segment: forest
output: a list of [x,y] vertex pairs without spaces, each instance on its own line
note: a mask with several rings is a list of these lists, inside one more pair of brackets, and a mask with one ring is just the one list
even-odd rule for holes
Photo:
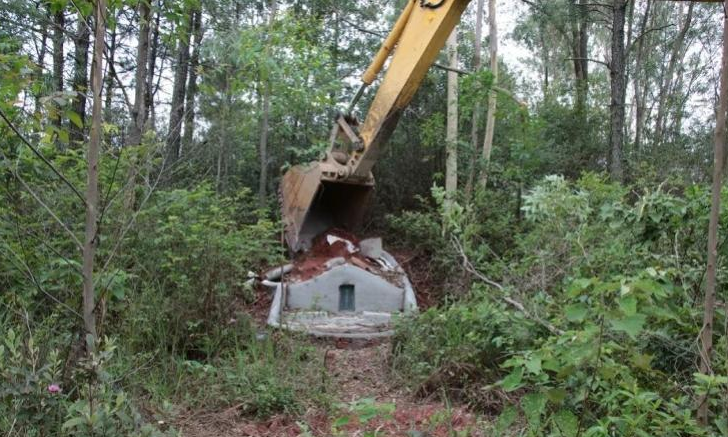
[[[728,436],[728,191],[724,182],[728,121],[728,1],[606,0],[147,0],[0,0],[0,436],[555,436]],[[423,75],[382,136],[373,171],[376,187],[352,239],[380,237],[413,288],[419,310],[391,315],[391,336],[371,339],[324,338],[269,325],[269,312],[276,302],[263,273],[278,268],[285,299],[285,265],[307,255],[291,253],[283,180],[297,166],[331,156],[338,133],[354,139],[350,157],[369,151],[369,136],[350,132],[382,98],[412,42],[429,43],[429,33],[406,28],[397,47],[382,43],[401,17],[432,16],[463,7],[433,52],[434,62],[418,61]],[[395,49],[382,74],[366,82],[380,47]]]

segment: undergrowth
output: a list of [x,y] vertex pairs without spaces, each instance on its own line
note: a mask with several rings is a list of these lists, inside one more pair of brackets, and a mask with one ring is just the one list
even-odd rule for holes
[[[728,377],[725,332],[720,332],[712,374],[698,374],[699,357],[696,342],[702,318],[699,303],[705,260],[708,191],[699,186],[667,188],[663,185],[634,192],[590,173],[572,184],[559,177],[547,177],[523,197],[523,223],[515,227],[515,248],[500,250],[483,236],[479,200],[467,206],[444,207],[442,192],[434,191],[442,207],[428,216],[416,216],[417,228],[441,229],[441,244],[449,243],[460,256],[460,275],[471,278],[466,290],[451,289],[449,295],[466,297],[442,300],[441,305],[399,323],[393,358],[394,370],[420,394],[447,392],[486,412],[498,412],[507,423],[526,424],[526,435],[724,435],[727,429]],[[709,428],[699,426],[694,416],[696,401],[704,398],[713,412]],[[725,326],[725,308],[719,309],[715,326]],[[395,221],[402,228],[413,216],[404,215]],[[720,266],[719,281],[725,281],[725,266]]]
[[[235,407],[245,416],[268,417],[275,414],[300,412],[311,406],[329,403],[321,358],[302,338],[261,330],[249,313],[249,305],[258,297],[246,282],[250,273],[280,261],[279,224],[269,219],[266,210],[257,210],[248,189],[226,196],[217,195],[206,183],[186,190],[158,190],[147,198],[143,192],[121,191],[122,200],[108,214],[108,228],[127,233],[122,244],[101,242],[99,274],[99,342],[90,345],[80,335],[82,323],[73,308],[80,306],[78,263],[58,256],[51,248],[64,246],[65,234],[37,226],[44,212],[26,208],[25,202],[0,206],[0,267],[0,286],[14,291],[0,295],[0,378],[0,432],[4,435],[47,436],[84,435],[173,435],[176,431],[168,425],[185,411]],[[20,228],[45,233],[46,244],[31,252],[27,239],[15,238]],[[119,169],[102,167],[102,180],[113,171],[126,171],[127,160],[120,160]],[[71,213],[74,207],[60,203],[56,207]],[[33,278],[23,275],[24,270],[34,272]],[[72,166],[66,153],[63,165]],[[96,351],[88,358],[85,350]]]

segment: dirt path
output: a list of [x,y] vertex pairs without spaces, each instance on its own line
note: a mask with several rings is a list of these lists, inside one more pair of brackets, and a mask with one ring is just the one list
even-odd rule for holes
[[294,418],[282,415],[263,422],[242,418],[236,409],[194,415],[176,424],[182,436],[189,437],[267,436],[274,437],[312,436],[320,437],[335,436],[413,436],[417,437],[462,436],[478,436],[483,434],[476,431],[480,427],[475,416],[462,407],[448,407],[436,399],[417,399],[393,382],[388,366],[388,358],[391,345],[388,340],[375,343],[326,342],[317,345],[326,356],[326,365],[340,405],[335,411],[307,411],[302,417]]

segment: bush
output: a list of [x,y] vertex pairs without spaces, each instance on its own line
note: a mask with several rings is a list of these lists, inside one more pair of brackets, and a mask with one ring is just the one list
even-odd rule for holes
[[489,407],[491,400],[482,396],[484,392],[480,389],[497,381],[501,374],[500,366],[506,359],[509,351],[526,338],[529,322],[507,311],[478,291],[475,296],[452,305],[439,308],[431,308],[415,317],[407,317],[398,321],[393,342],[393,367],[400,378],[421,394],[438,393],[443,389],[451,396],[482,407]]
[[116,348],[114,342],[108,339],[97,346],[98,351],[72,371],[72,376],[63,378],[65,367],[57,350],[42,351],[36,344],[32,335],[21,336],[10,328],[0,340],[0,376],[2,383],[0,390],[0,432],[9,435],[40,436],[91,436],[95,435],[118,436],[136,435],[141,436],[163,436],[160,431],[144,422],[142,417],[124,391],[114,384],[114,379],[106,370]]
[[[701,311],[698,306],[705,262],[708,192],[702,187],[666,188],[662,186],[633,191],[591,173],[572,183],[555,176],[544,179],[523,197],[524,224],[513,238],[516,247],[495,257],[479,226],[479,216],[458,205],[442,216],[447,236],[461,244],[463,253],[479,273],[473,286],[480,300],[459,300],[449,306],[433,309],[399,325],[394,363],[398,371],[411,375],[415,386],[436,380],[439,386],[469,394],[499,388],[514,405],[504,408],[504,421],[511,423],[519,410],[528,426],[528,435],[698,435],[709,435],[728,428],[724,410],[728,371],[722,359],[713,363],[713,375],[693,374],[699,358],[695,340],[699,334]],[[716,414],[710,428],[699,427],[694,419],[695,399],[704,394]],[[478,279],[486,275],[501,286],[485,289]],[[717,311],[715,326],[724,326],[725,312]],[[725,282],[725,256],[719,269],[719,281]],[[723,355],[726,341],[724,336],[714,342]],[[501,306],[491,302],[504,302],[506,297],[521,304]],[[724,209],[720,218],[728,218]]]
[[138,349],[157,348],[162,344],[171,350],[189,354],[194,359],[211,356],[233,344],[236,328],[228,323],[235,315],[233,302],[249,303],[254,296],[251,289],[245,285],[250,273],[280,262],[282,253],[278,237],[279,228],[276,223],[267,219],[264,211],[257,212],[253,207],[254,201],[246,189],[235,196],[219,198],[207,184],[191,190],[178,190],[158,192],[153,204],[140,214],[138,228],[128,247],[135,249],[132,253],[145,253],[144,257],[136,256],[128,259],[135,295],[117,309],[133,314],[138,322],[128,325],[135,330],[133,337],[139,344]]
[[177,360],[177,381],[175,392],[167,395],[179,399],[190,407],[211,409],[233,405],[244,415],[265,418],[282,413],[297,414],[312,405],[327,405],[330,400],[327,394],[329,392],[323,359],[306,339],[289,333],[278,333],[264,338],[254,336],[218,358],[207,363],[193,360]]

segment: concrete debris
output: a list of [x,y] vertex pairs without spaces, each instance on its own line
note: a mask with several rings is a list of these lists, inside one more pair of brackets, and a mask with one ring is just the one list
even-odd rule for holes
[[337,236],[329,234],[325,237],[329,245],[333,245],[335,243],[339,242],[343,242],[346,246],[348,252],[352,254],[360,250],[355,244],[348,240]]
[[294,266],[293,264],[286,264],[279,267],[276,267],[266,272],[263,276],[265,280],[272,281],[279,280],[284,274],[288,274],[293,270]]
[[374,259],[379,259],[382,255],[383,250],[382,243],[382,238],[370,238],[361,241],[359,246],[362,254],[366,257]]
[[[345,263],[349,263],[383,277],[388,280],[398,280],[393,276],[387,274],[395,270],[396,262],[382,249],[380,237],[360,241],[356,236],[340,229],[331,229],[314,240],[310,250],[298,255],[294,260],[289,279],[293,282],[302,282],[313,278],[335,267]],[[401,285],[401,280],[397,285]]]
[[326,270],[330,270],[331,268],[345,264],[346,262],[345,258],[341,257],[338,257],[330,259],[323,265]]

